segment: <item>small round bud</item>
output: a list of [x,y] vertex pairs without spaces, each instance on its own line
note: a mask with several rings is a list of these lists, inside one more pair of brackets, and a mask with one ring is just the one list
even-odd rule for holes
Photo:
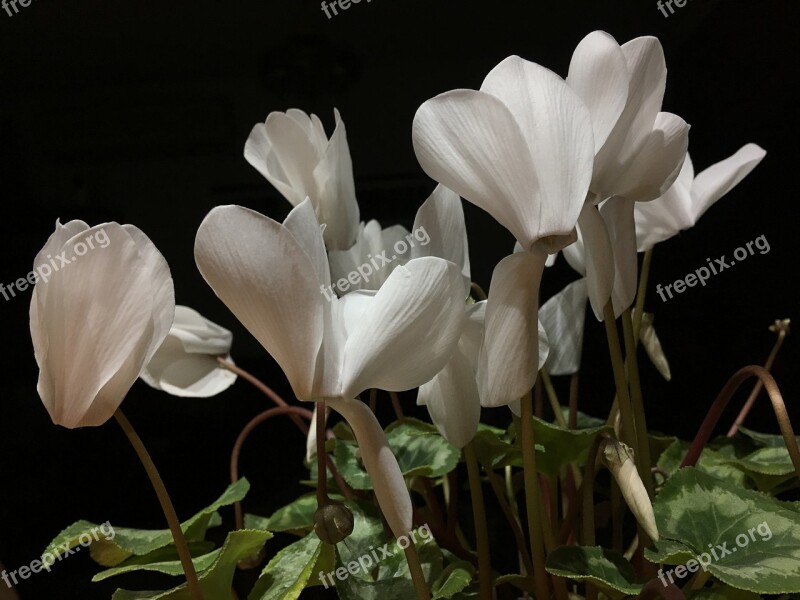
[[333,502],[319,508],[314,515],[314,530],[318,537],[324,542],[334,545],[343,540],[352,533],[354,526],[354,518],[352,512],[344,504]]

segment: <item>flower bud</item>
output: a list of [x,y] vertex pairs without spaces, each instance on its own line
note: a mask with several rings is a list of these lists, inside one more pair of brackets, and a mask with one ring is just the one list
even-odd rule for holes
[[354,518],[352,512],[344,504],[333,502],[319,508],[314,515],[314,530],[318,537],[324,542],[334,545],[343,540],[352,533],[354,526]]
[[659,536],[651,501],[636,468],[633,456],[633,451],[626,445],[610,437],[603,442],[602,449],[603,462],[612,474],[619,486],[625,500],[638,522],[650,538],[655,542],[659,541]]

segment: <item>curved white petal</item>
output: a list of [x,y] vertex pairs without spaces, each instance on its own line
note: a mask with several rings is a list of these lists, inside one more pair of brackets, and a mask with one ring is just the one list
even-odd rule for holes
[[666,83],[666,64],[662,47],[658,39],[648,36],[633,39],[621,47],[626,62],[629,75],[628,88],[628,98],[624,109],[606,142],[597,155],[591,188],[602,200],[618,193],[617,179],[626,171],[630,163],[636,158],[644,141],[651,133],[662,104]]
[[[69,428],[100,425],[111,417],[168,331],[174,312],[174,295],[169,269],[163,257],[144,234],[132,235],[133,228],[107,223],[83,231],[69,239],[59,249],[71,262],[52,274],[48,281],[40,280],[33,291],[30,314],[32,339],[40,371],[38,389],[43,402],[54,422]],[[103,230],[110,243],[78,257],[75,245]]]
[[586,308],[588,297],[586,278],[582,278],[570,284],[542,305],[539,311],[539,318],[550,342],[548,359],[546,365],[551,375],[567,375],[576,373],[580,370],[583,342]]
[[415,153],[424,171],[433,179],[451,189],[465,199],[486,211],[511,232],[527,249],[538,239],[541,217],[539,186],[532,164],[532,156],[518,124],[507,107],[493,95],[475,90],[453,90],[426,101],[418,110],[413,121],[412,137]]
[[236,206],[224,206],[213,209],[205,218],[198,231],[195,244],[195,257],[200,272],[217,295],[280,365],[290,382],[297,397],[301,399],[313,399],[315,368],[325,328],[323,314],[328,304],[320,289],[322,284],[306,251],[286,228],[254,211]]
[[321,156],[319,162],[313,170],[313,177],[319,196],[314,203],[318,206],[320,222],[327,225],[324,231],[325,242],[330,250],[345,250],[351,247],[355,241],[359,230],[360,212],[356,198],[352,162],[346,135],[345,125],[337,109],[335,112],[336,126],[324,152]]
[[685,173],[692,171],[691,161],[688,155],[677,181],[660,198],[647,202],[636,202],[634,208],[634,217],[636,226],[637,248],[639,252],[647,251],[656,244],[673,237],[680,231],[693,226],[693,201],[691,191],[692,181],[685,183]]
[[181,343],[185,352],[197,354],[217,355],[222,356],[228,354],[232,344],[232,333],[228,330],[205,318],[201,314],[187,306],[177,305],[175,309],[175,317],[170,330],[170,336],[176,337]]
[[297,205],[307,197],[311,197],[314,206],[318,209],[319,197],[319,192],[312,174],[320,158],[316,149],[301,125],[294,119],[282,112],[273,112],[268,115],[265,124],[265,132],[271,146],[270,158],[270,164],[275,163],[293,192],[292,198],[286,197],[293,205]]
[[426,405],[432,420],[443,437],[458,448],[462,448],[468,444],[476,434],[480,418],[481,407],[475,372],[468,359],[461,351],[457,350],[445,367],[430,381],[420,386],[418,393],[418,404]]
[[626,59],[619,45],[612,36],[602,31],[595,31],[586,36],[578,45],[573,54],[566,81],[584,102],[590,111],[594,135],[595,152],[599,151],[612,131],[626,104],[628,96],[628,71]]
[[644,312],[642,316],[640,336],[641,343],[652,363],[665,380],[671,381],[671,370],[667,359],[653,325],[653,314]]
[[368,388],[402,391],[420,386],[435,376],[451,357],[462,331],[465,316],[462,279],[457,267],[453,263],[433,257],[410,260],[406,265],[397,267],[371,301],[356,329],[349,333],[345,347],[342,371],[342,396],[353,397]]
[[606,304],[611,297],[615,279],[614,254],[608,231],[597,207],[587,202],[578,221],[585,247],[584,259],[586,264],[586,270],[587,288],[590,301],[594,314],[599,321],[603,321],[603,312]]
[[621,176],[615,181],[614,194],[631,200],[642,201],[654,200],[659,197],[671,187],[680,173],[688,148],[689,125],[681,118],[671,113],[659,113],[652,130],[626,168],[621,171]]
[[316,216],[311,202],[307,199],[291,211],[285,220],[283,225],[292,235],[308,257],[321,284],[327,287],[330,283],[330,269],[319,221]]
[[707,209],[739,183],[762,161],[766,154],[765,150],[755,144],[750,143],[744,146],[732,156],[708,168],[697,175],[692,186],[692,194],[694,210],[692,226],[705,213]]
[[612,293],[612,297],[615,316],[619,317],[634,301],[637,289],[638,277],[638,268],[634,214],[634,201],[618,197],[612,197],[604,202],[600,208],[601,215],[605,222],[612,242],[614,262],[614,283]]
[[455,192],[440,184],[418,210],[412,231],[415,245],[411,250],[411,257],[435,256],[451,261],[460,268],[468,289],[471,282],[467,235],[463,209],[460,198]]
[[293,205],[299,204],[304,198],[301,191],[295,190],[290,182],[289,177],[273,149],[267,131],[265,123],[258,123],[252,129],[245,144],[244,156],[248,163],[256,169]]
[[[550,350],[550,346],[547,334],[540,320],[538,325],[539,339],[539,361],[538,370],[541,370],[545,365],[548,359]],[[518,399],[508,404],[510,410],[516,417],[521,417],[521,399]]]
[[337,398],[331,398],[327,400],[328,406],[340,413],[346,420],[352,429],[359,447],[364,466],[370,476],[378,503],[389,527],[396,538],[405,535],[412,529],[412,506],[410,496],[397,461],[377,420],[367,405],[357,400]]
[[538,323],[538,301],[539,287],[546,257],[543,253],[515,253],[503,259],[495,268],[492,277],[486,311],[484,340],[478,364],[478,382],[482,405],[489,407],[506,405],[520,398],[532,388],[535,381],[539,362]]
[[569,235],[574,228],[591,181],[594,158],[594,142],[591,117],[588,108],[564,80],[550,70],[516,56],[512,56],[499,63],[485,78],[480,90],[495,96],[506,105],[517,122],[529,148],[538,185],[540,207],[540,217],[536,224],[536,238]]

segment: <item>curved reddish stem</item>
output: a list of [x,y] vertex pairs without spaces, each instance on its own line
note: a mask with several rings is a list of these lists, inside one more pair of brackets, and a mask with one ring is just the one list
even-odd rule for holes
[[[284,399],[268,386],[251,374],[240,367],[219,357],[217,357],[218,363],[223,367],[241,377],[250,383],[271,399],[279,407],[285,407],[290,406]],[[304,435],[308,435],[309,428],[296,412],[289,411],[289,416],[298,427]]]
[[680,467],[694,466],[698,460],[702,451],[709,439],[721,415],[734,394],[747,379],[754,376],[760,379],[771,401],[778,423],[797,475],[800,477],[800,451],[778,385],[767,370],[759,366],[749,366],[743,368],[733,375],[725,385],[712,405]]
[[643,588],[639,596],[639,600],[654,600],[659,597],[668,600],[685,600],[685,597],[680,588],[671,583],[665,586],[657,577],[646,584]]

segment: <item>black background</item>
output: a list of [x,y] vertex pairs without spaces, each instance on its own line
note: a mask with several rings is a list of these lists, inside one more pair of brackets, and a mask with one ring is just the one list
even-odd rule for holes
[[[113,2],[97,0],[35,0],[12,19],[0,11],[0,279],[7,284],[26,275],[57,218],[134,223],[150,236],[171,265],[178,303],[190,305],[234,332],[233,358],[287,397],[292,393],[275,364],[206,287],[193,262],[193,240],[198,225],[212,206],[237,202],[281,221],[290,207],[241,156],[249,129],[271,111],[297,107],[320,115],[330,134],[336,105],[346,121],[362,218],[410,226],[416,210],[434,187],[417,165],[409,137],[416,107],[431,96],[458,87],[478,88],[487,71],[509,54],[518,54],[565,75],[574,46],[591,30],[604,29],[623,42],[640,35],[657,35],[664,45],[669,73],[664,109],[679,114],[692,125],[690,148],[697,172],[753,141],[768,150],[765,161],[691,230],[656,247],[648,303],[672,367],[674,379],[668,384],[642,359],[650,427],[690,438],[723,382],[739,367],[764,361],[775,338],[766,328],[774,319],[797,316],[797,180],[798,170],[797,3],[792,1],[691,0],[666,19],[651,0],[459,2],[408,0],[365,0],[329,20],[316,0],[213,2]],[[139,527],[163,528],[163,517],[144,473],[116,424],[71,431],[52,425],[39,399],[27,318],[30,293],[0,303],[2,340],[0,426],[0,558],[9,570],[31,563],[62,528],[80,518]],[[240,428],[268,402],[242,381],[216,399],[180,400],[136,383],[123,406],[156,460],[181,516],[186,518],[218,496],[228,482],[229,451]],[[246,446],[241,469],[253,484],[247,510],[265,515],[300,491],[304,441],[291,425],[274,421],[262,427]],[[20,584],[21,598],[109,598],[115,585],[88,583],[95,568],[84,553]],[[599,417],[607,413],[611,398],[611,380],[603,330],[589,314],[580,408]],[[513,246],[511,235],[480,211],[465,202],[474,280],[487,288],[492,268]],[[654,293],[655,283],[667,284],[762,234],[772,247],[665,304]],[[800,422],[797,346],[791,335],[773,369],[796,425]],[[543,281],[543,299],[554,293],[575,276],[563,263]],[[762,398],[749,424],[760,430],[778,431]],[[119,579],[123,587],[166,587],[171,581]],[[486,411],[489,421],[504,423],[506,411]],[[387,398],[380,416],[390,417]],[[733,408],[720,431],[734,418]]]

